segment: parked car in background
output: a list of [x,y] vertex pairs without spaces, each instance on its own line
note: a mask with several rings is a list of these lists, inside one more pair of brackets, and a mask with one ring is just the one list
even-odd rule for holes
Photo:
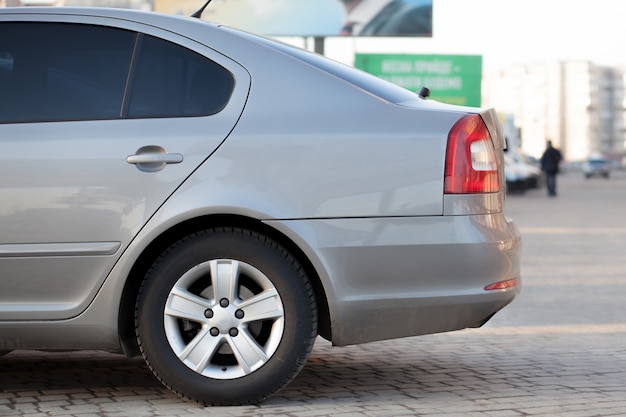
[[593,156],[583,162],[582,169],[584,176],[588,179],[592,177],[598,177],[609,178],[610,174],[610,165],[608,160],[601,156]]
[[206,404],[258,403],[290,382],[304,365],[318,335],[339,346],[481,326],[514,299],[520,288],[521,235],[505,213],[504,138],[495,110],[449,106],[429,100],[370,75],[312,53],[248,33],[197,19],[120,9],[34,8],[0,9],[0,147],[0,353],[18,349],[99,349],[143,356],[157,379],[180,395]]
[[505,167],[506,189],[508,193],[524,193],[528,188],[528,173],[518,164],[515,161],[510,155],[506,154],[504,156]]
[[533,163],[531,159],[524,154],[520,153],[512,153],[511,155],[516,162],[523,167],[523,169],[527,174],[528,179],[527,180],[528,188],[533,189],[537,189],[543,187],[545,183],[545,175],[543,171],[537,165]]
[[535,189],[543,187],[545,180],[544,173],[536,166],[528,162],[524,155],[510,150],[505,153],[505,170],[507,185],[507,190],[512,193],[522,193],[529,189]]

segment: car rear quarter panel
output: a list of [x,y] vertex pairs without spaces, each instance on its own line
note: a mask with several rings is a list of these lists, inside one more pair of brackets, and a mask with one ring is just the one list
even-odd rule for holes
[[207,163],[204,169],[211,170],[211,187],[219,196],[236,194],[247,197],[246,205],[255,205],[270,218],[305,218],[363,216],[429,215],[443,214],[442,188],[447,132],[461,114],[454,112],[440,112],[403,107],[381,100],[337,78],[274,51],[275,57],[266,55],[267,66],[252,62],[248,68],[252,75],[252,88],[243,116],[228,140]]

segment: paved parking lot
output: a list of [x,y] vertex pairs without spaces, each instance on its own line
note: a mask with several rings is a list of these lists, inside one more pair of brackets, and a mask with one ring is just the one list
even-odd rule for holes
[[205,407],[181,400],[162,387],[152,376],[141,360],[99,352],[57,353],[13,352],[0,359],[0,416],[298,416],[449,416],[626,416],[626,215],[626,173],[618,172],[610,180],[596,179],[585,181],[579,173],[573,172],[559,178],[559,198],[548,198],[544,190],[532,190],[524,195],[509,197],[507,212],[515,219],[525,238],[523,268],[524,288],[521,296],[483,328],[340,348],[334,348],[320,338],[306,367],[293,383],[260,406],[232,407]]

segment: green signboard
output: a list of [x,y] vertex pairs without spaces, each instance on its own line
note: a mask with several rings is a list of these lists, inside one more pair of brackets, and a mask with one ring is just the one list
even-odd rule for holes
[[413,91],[417,92],[423,87],[430,88],[430,98],[439,101],[452,104],[481,107],[482,56],[466,55],[420,55],[398,54],[356,54],[355,67]]

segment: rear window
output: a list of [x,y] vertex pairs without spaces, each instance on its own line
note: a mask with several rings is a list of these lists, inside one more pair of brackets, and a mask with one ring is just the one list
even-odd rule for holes
[[417,94],[365,72],[309,51],[287,44],[244,32],[238,32],[270,48],[277,50],[309,64],[335,76],[367,92],[390,102],[397,104],[416,100]]
[[190,50],[160,39],[145,35],[141,42],[141,47],[129,104],[127,116],[131,118],[158,117],[198,116],[215,114],[225,107],[234,88],[234,78],[230,73],[217,64]]

